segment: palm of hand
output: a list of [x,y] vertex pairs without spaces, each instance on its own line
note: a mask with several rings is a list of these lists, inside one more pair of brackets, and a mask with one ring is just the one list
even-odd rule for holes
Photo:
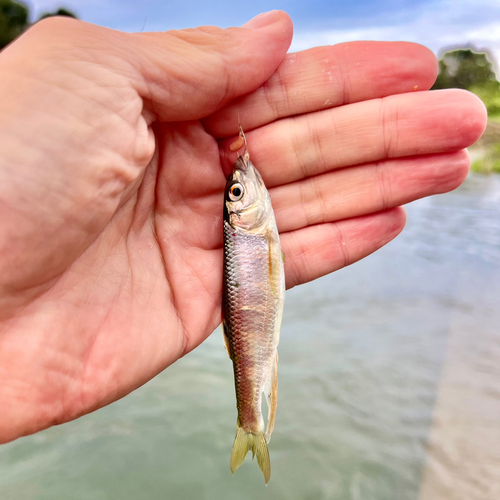
[[[378,102],[380,97],[409,91],[417,80],[422,89],[430,86],[434,69],[425,50],[402,44],[386,47],[386,61],[380,59],[378,47],[368,43],[338,49],[334,54],[349,74],[358,74],[347,92],[346,81],[332,87],[329,47],[304,54],[297,63],[295,55],[288,56],[268,82],[248,97],[237,100],[201,122],[197,120],[154,123],[149,114],[141,115],[143,101],[125,101],[108,115],[122,117],[118,123],[92,132],[85,142],[78,169],[62,175],[69,184],[66,208],[54,210],[56,219],[38,252],[27,244],[25,279],[33,262],[41,262],[58,270],[42,281],[22,282],[29,295],[10,317],[3,314],[0,344],[0,400],[4,398],[6,419],[16,424],[0,427],[0,442],[75,418],[111,402],[138,387],[203,341],[219,323],[222,280],[222,217],[223,189],[231,160],[220,154],[218,140],[237,132],[238,114],[248,120],[249,150],[270,191],[287,260],[285,267],[288,286],[311,280],[364,257],[392,239],[404,226],[404,214],[398,206],[420,197],[453,189],[463,180],[469,163],[462,149],[478,138],[485,121],[476,100],[462,92],[430,96],[400,95],[383,106]],[[79,203],[85,196],[86,189],[101,193],[94,203]],[[369,78],[374,73],[387,75],[380,89]],[[59,171],[54,176],[41,176],[50,193]],[[229,87],[228,95],[217,98],[227,104],[237,93]],[[193,35],[196,44],[203,35],[196,32],[179,34],[183,39]],[[266,78],[256,69],[254,89]],[[309,90],[312,99],[293,100]],[[287,41],[274,57],[283,57]],[[208,65],[215,79],[218,68]],[[33,195],[43,191],[37,183]],[[101,158],[113,159],[103,165]]]
[[[222,238],[221,217],[225,177],[222,171],[217,143],[203,128],[199,121],[183,124],[161,125],[156,128],[157,153],[147,168],[139,189],[124,203],[92,244],[73,262],[69,261],[66,268],[50,288],[33,301],[19,320],[20,325],[41,325],[41,315],[46,317],[42,331],[38,331],[39,343],[23,346],[24,373],[19,373],[21,383],[26,384],[23,397],[45,408],[43,414],[57,415],[57,422],[69,420],[120,397],[147,381],[205,339],[219,323],[222,276]],[[17,327],[10,338],[20,349]]]

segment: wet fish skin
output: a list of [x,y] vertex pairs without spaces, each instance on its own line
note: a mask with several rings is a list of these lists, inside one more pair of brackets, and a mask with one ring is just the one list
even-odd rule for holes
[[[251,162],[245,149],[245,155],[236,161],[226,186],[224,213],[224,268],[223,291],[223,330],[228,353],[233,362],[238,415],[236,435],[231,456],[230,466],[233,473],[241,464],[250,450],[256,456],[266,484],[270,477],[270,459],[267,445],[273,431],[277,400],[277,351],[285,294],[285,281],[283,261],[278,232],[269,195],[260,175]],[[264,393],[268,403],[268,422],[265,431],[261,407]],[[235,200],[243,190],[242,198]]]

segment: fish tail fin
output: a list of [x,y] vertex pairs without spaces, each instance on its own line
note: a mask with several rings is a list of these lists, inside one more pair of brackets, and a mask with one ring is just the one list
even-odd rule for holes
[[241,465],[249,451],[252,451],[252,457],[256,456],[259,467],[264,477],[265,483],[266,485],[270,478],[271,472],[269,452],[264,434],[262,431],[255,433],[244,431],[238,421],[236,434],[231,455],[230,464],[231,471],[234,475],[235,470]]

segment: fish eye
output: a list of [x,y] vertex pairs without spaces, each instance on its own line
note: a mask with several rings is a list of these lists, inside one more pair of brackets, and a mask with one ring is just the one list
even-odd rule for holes
[[229,196],[230,200],[234,202],[239,201],[242,197],[244,193],[244,189],[242,185],[239,183],[235,183],[230,187],[229,192]]

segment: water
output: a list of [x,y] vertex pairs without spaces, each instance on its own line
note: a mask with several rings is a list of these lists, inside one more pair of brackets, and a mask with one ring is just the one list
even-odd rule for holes
[[271,444],[272,480],[266,488],[257,466],[248,459],[232,478],[228,461],[234,436],[236,415],[231,364],[224,349],[220,331],[216,331],[206,343],[139,390],[120,401],[83,418],[0,447],[0,500],[160,499],[252,499],[425,500],[438,499],[497,500],[500,493],[500,178],[471,176],[458,191],[409,205],[407,230],[396,241],[358,264],[288,293],[280,346],[280,384],[277,423]]

